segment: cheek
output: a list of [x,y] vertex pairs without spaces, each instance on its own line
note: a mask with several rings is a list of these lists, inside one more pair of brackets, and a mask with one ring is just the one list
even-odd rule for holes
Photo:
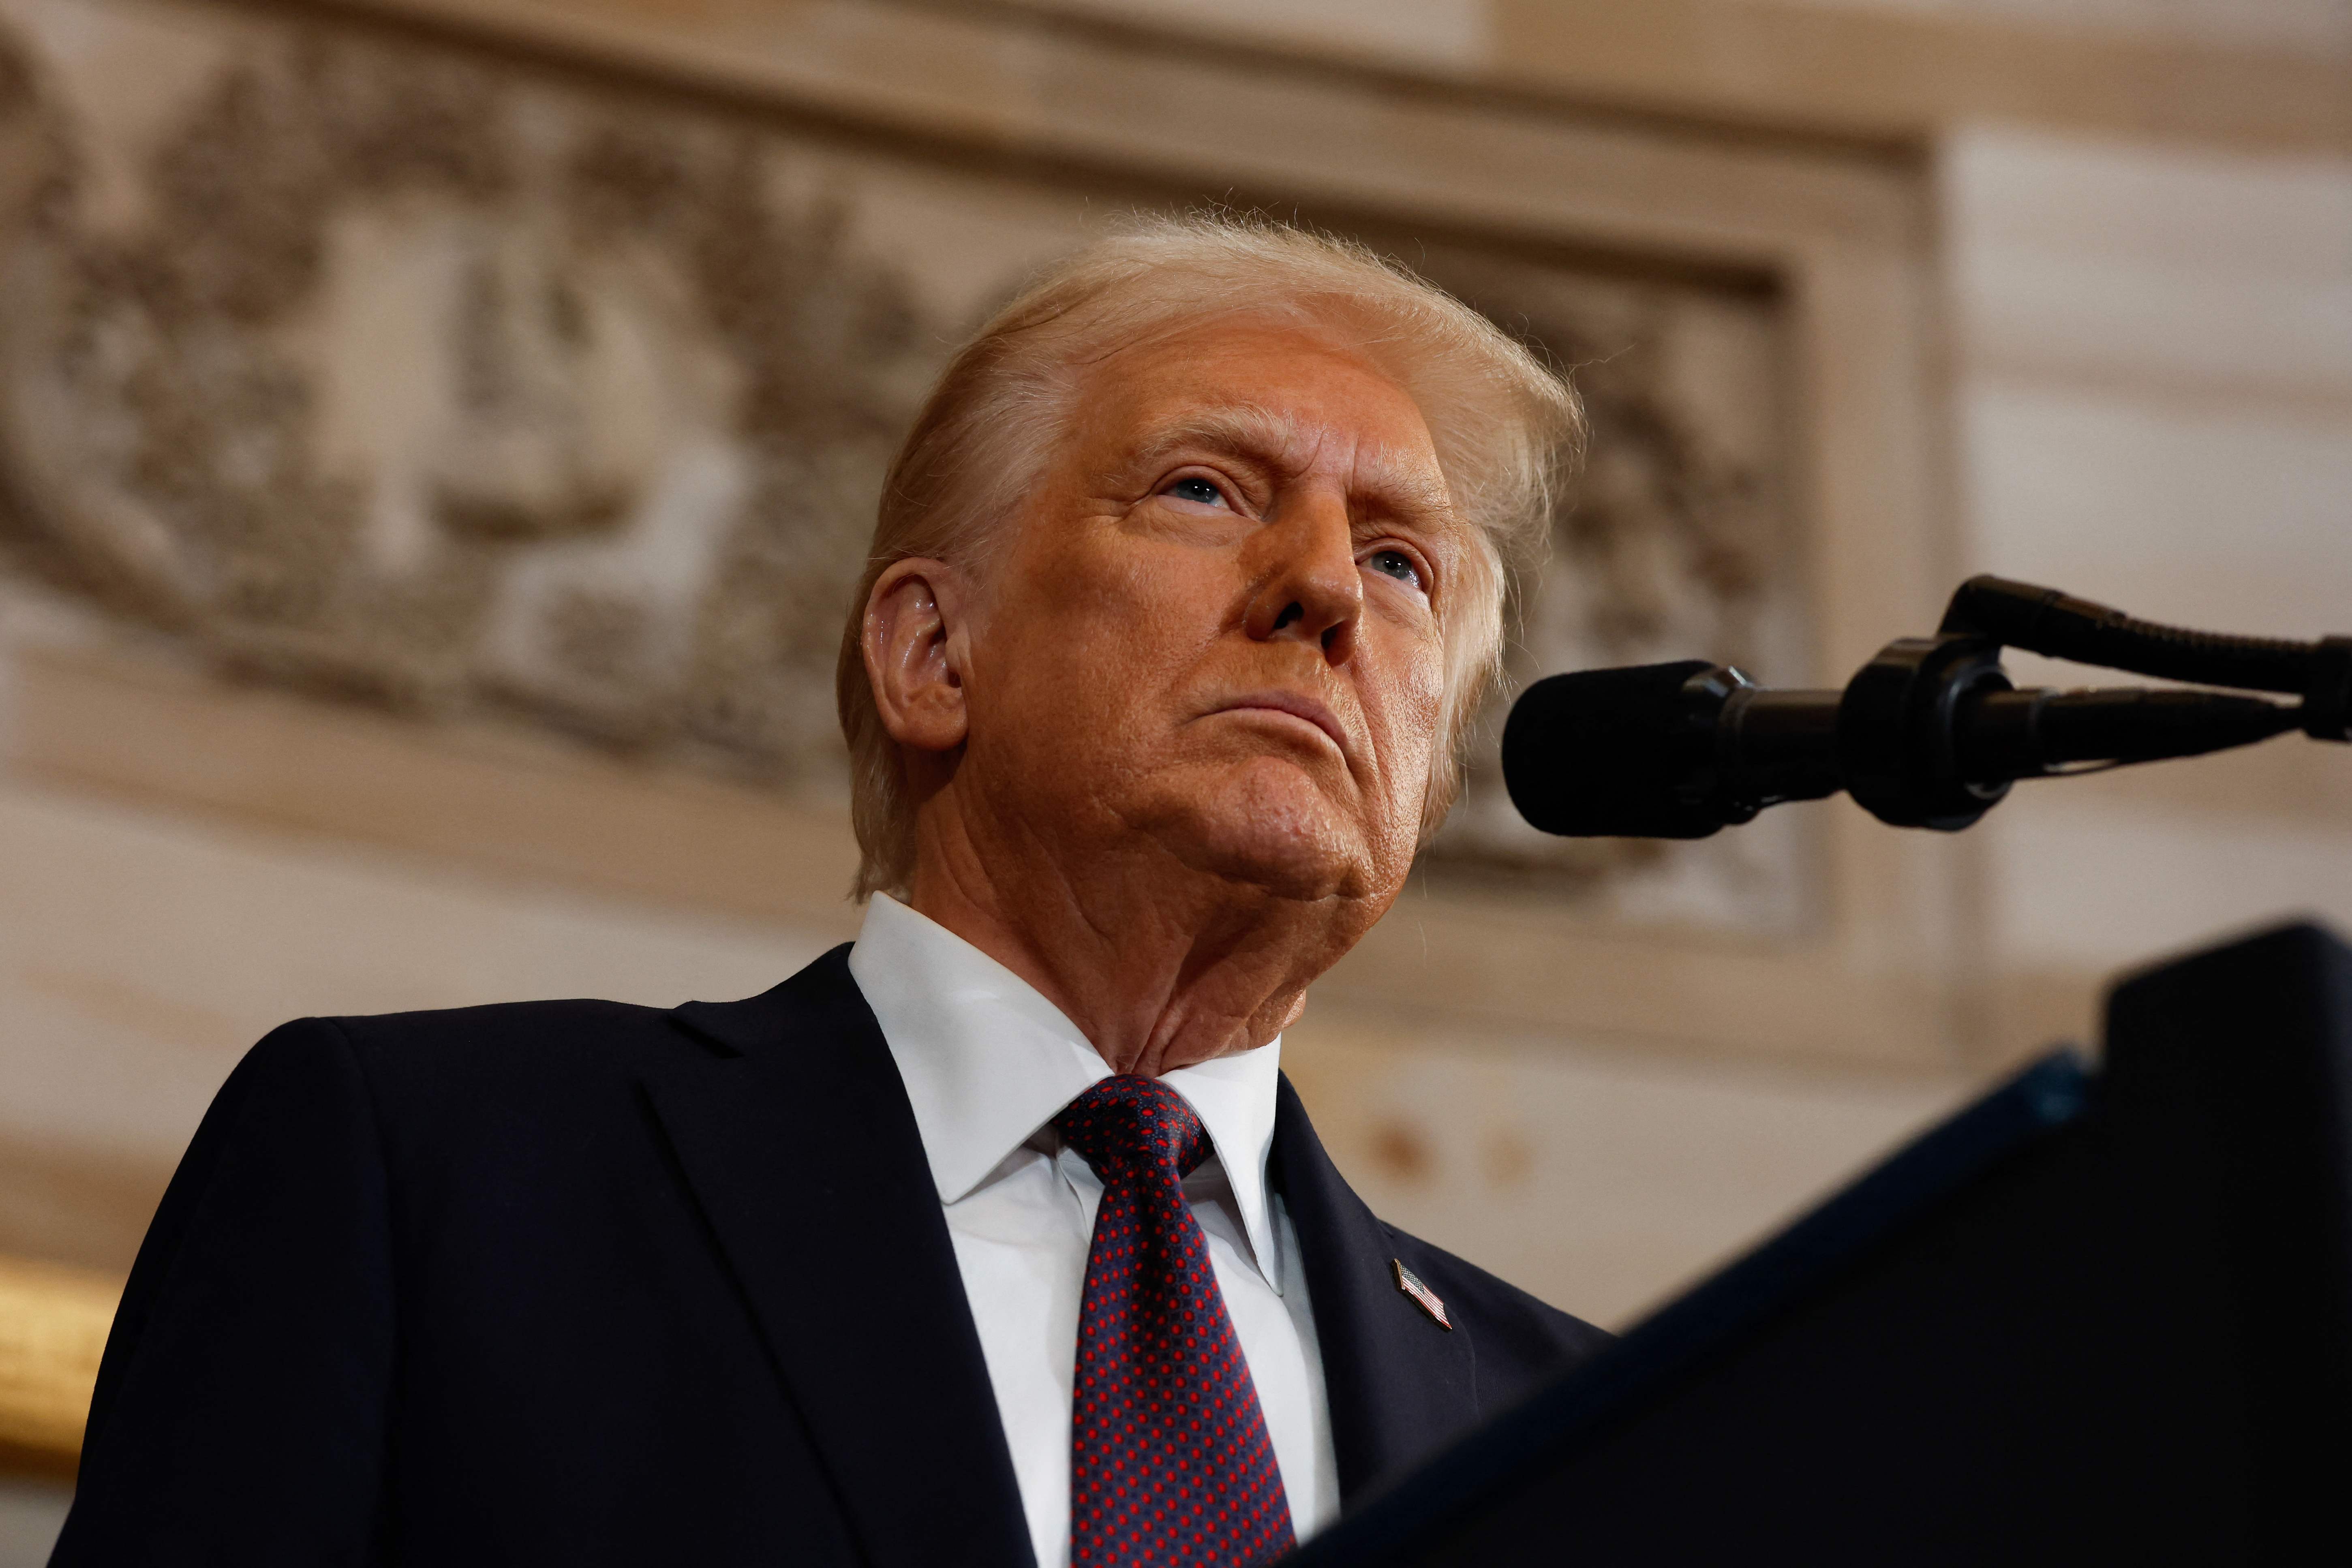
[[[1109,717],[1147,706],[1196,663],[1219,635],[1224,607],[1195,552],[1155,549],[1116,538],[1090,538],[1010,564],[1024,569],[1016,590],[1001,600],[994,624],[1003,633],[986,663],[990,673],[1007,682],[1001,691],[1026,720],[1060,728],[1101,724]],[[1097,732],[1097,742],[1115,738]]]
[[1122,668],[1140,669],[1190,658],[1219,634],[1224,605],[1211,563],[1195,552],[1146,544],[1113,536],[1066,552],[1039,581],[1038,623],[1064,647]]
[[1433,637],[1417,638],[1392,662],[1393,677],[1382,684],[1380,721],[1386,732],[1391,788],[1400,792],[1416,789],[1426,782],[1434,751],[1443,741],[1438,732],[1444,710],[1445,661],[1444,646]]

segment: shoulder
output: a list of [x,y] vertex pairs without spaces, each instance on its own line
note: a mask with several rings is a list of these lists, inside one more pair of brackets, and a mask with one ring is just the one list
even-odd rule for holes
[[388,1121],[430,1121],[452,1127],[486,1118],[504,1121],[520,1115],[555,1115],[633,1100],[644,1074],[682,1058],[738,1054],[756,1042],[788,1049],[840,1033],[842,1023],[824,1004],[849,984],[837,949],[765,994],[739,1003],[688,1003],[674,1010],[596,999],[532,1001],[404,1013],[305,1018],[279,1027],[253,1049],[240,1073],[271,1079],[336,1079],[354,1087]]
[[499,1004],[460,1008],[308,1019],[294,1026],[337,1037],[373,1067],[400,1058],[424,1059],[446,1069],[495,1070],[542,1064],[573,1068],[646,1041],[677,1036],[671,1013],[664,1009],[595,999],[571,999]]
[[603,1079],[665,1043],[675,1048],[683,1037],[664,1009],[584,999],[509,1004],[383,1015],[310,1017],[289,1022],[263,1039],[247,1057],[247,1069],[268,1074],[306,1076],[326,1070],[322,1058],[338,1058],[372,1096],[467,1100],[525,1090],[535,1085]]
[[1480,1379],[1534,1384],[1596,1353],[1612,1342],[1613,1336],[1442,1248],[1381,1221],[1381,1228],[1393,1245],[1395,1257],[1444,1304],[1449,1319],[1475,1327]]

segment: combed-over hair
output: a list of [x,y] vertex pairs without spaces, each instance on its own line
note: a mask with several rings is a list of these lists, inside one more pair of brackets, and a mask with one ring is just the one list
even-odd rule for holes
[[887,471],[867,565],[850,605],[837,667],[837,703],[851,762],[852,818],[863,857],[853,896],[907,891],[916,859],[914,812],[898,749],[883,728],[862,654],[862,622],[876,580],[897,561],[929,556],[985,571],[992,541],[1050,464],[1087,370],[1109,352],[1188,326],[1235,317],[1294,321],[1367,356],[1410,392],[1425,419],[1453,503],[1471,530],[1461,584],[1440,606],[1447,662],[1436,759],[1421,826],[1423,840],[1441,824],[1459,790],[1461,745],[1499,669],[1507,596],[1546,538],[1558,489],[1581,448],[1582,412],[1568,384],[1475,310],[1359,243],[1276,222],[1217,214],[1138,218],[1047,268],[952,356]]

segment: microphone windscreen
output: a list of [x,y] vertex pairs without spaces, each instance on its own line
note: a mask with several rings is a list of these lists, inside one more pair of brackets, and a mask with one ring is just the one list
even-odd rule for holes
[[1694,838],[1706,837],[1726,824],[1721,813],[1680,797],[1695,764],[1703,768],[1712,753],[1711,733],[1693,731],[1694,706],[1683,692],[1686,682],[1717,668],[1705,661],[1693,661],[1584,671],[1549,677],[1530,686],[1516,701],[1506,723],[1501,750],[1505,783],[1514,805],[1531,826],[1551,835]]

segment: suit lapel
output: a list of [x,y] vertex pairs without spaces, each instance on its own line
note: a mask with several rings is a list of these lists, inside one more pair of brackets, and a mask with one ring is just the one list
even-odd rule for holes
[[767,994],[734,1005],[688,1004],[671,1016],[718,1048],[685,1047],[645,1075],[656,1113],[832,1478],[867,1558],[881,1568],[909,1568],[948,1561],[1015,1568],[1033,1560],[1017,1485],[975,1328],[918,1129],[878,1026],[850,976],[843,946]]
[[1478,1415],[1470,1328],[1466,1323],[1451,1332],[1440,1327],[1399,1290],[1391,1267],[1398,1251],[1385,1228],[1339,1176],[1286,1076],[1279,1083],[1270,1175],[1283,1194],[1301,1252],[1319,1345],[1343,1505],[1353,1509],[1377,1485],[1425,1457],[1433,1443],[1465,1427]]

